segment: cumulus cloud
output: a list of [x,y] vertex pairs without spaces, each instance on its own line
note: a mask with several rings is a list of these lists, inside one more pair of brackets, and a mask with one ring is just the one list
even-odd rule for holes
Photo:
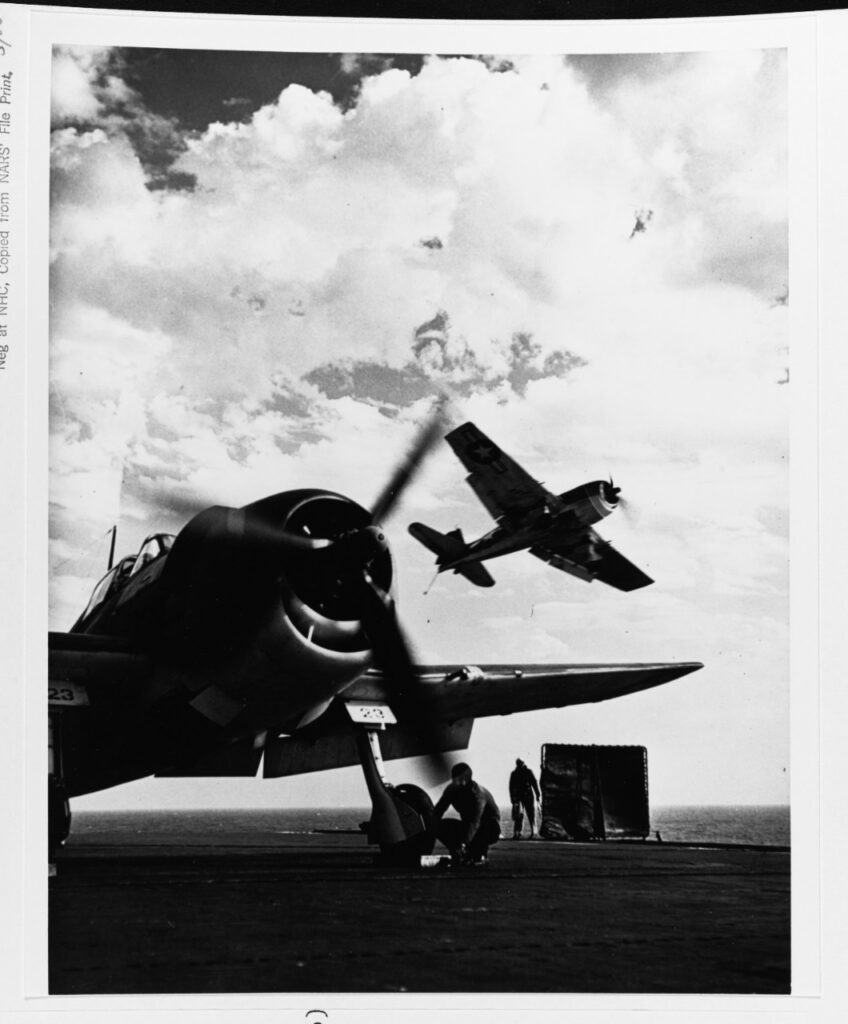
[[139,94],[126,80],[123,51],[96,47],[56,47],[54,51],[51,113],[54,129],[63,128],[79,131],[95,124],[114,138],[123,136],[129,140],[146,173],[146,187],[151,188],[191,189],[194,183],[192,176],[171,169],[171,165],[186,145],[175,118],[153,113],[146,106]]
[[95,76],[98,60],[103,51],[86,48],[74,49],[63,49],[54,54],[51,89],[51,114],[55,124],[67,121],[92,121],[103,111],[103,105],[97,95]]
[[[344,101],[295,83],[250,112],[247,96],[219,102],[226,119],[192,130],[147,108],[141,81],[130,88],[112,51],[64,49],[55,52],[52,197],[51,474],[56,571],[54,624],[67,625],[77,614],[86,543],[117,519],[127,550],[151,528],[178,529],[190,510],[212,502],[237,504],[292,486],[329,486],[367,504],[376,497],[438,392],[453,395],[455,422],[471,418],[553,491],[613,473],[635,510],[599,528],[658,581],[638,596],[568,579],[524,554],[491,563],[498,585],[482,605],[459,577],[441,579],[428,598],[421,594],[433,571],[431,556],[399,528],[393,533],[403,604],[420,649],[437,660],[707,657],[728,629],[739,653],[765,614],[778,651],[785,622],[788,391],[779,386],[787,361],[786,254],[786,61],[781,51],[617,57],[430,58],[411,71],[378,57],[345,57],[337,71],[355,84]],[[409,491],[402,518],[479,533],[491,526],[447,446],[439,447]],[[657,635],[676,638],[657,652]]]
[[788,146],[784,51],[737,50],[692,54],[677,62],[670,73],[633,89],[629,76],[608,94],[607,103],[643,152],[650,152],[659,175],[655,184],[657,226],[678,248],[677,274],[684,279],[710,279],[738,283],[763,295],[777,294],[786,281],[786,170]]

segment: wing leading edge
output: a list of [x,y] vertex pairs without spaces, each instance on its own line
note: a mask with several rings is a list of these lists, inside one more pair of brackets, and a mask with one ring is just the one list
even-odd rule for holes
[[[452,671],[452,666],[419,669],[436,715],[448,723],[459,719],[483,717],[603,701],[658,686],[703,668],[700,662],[594,665],[490,665],[479,668]],[[380,674],[372,670],[353,683],[344,693],[344,699],[386,700]]]
[[[422,681],[427,688],[434,715],[439,721],[438,749],[447,752],[467,749],[475,718],[602,701],[661,685],[702,668],[701,662],[622,665],[491,665],[481,668],[446,666],[418,669]],[[341,712],[341,700],[390,702],[379,671],[370,671],[348,687],[330,711],[299,735],[269,739],[265,748],[264,777],[279,777],[358,764],[358,759],[350,723]],[[380,739],[384,761],[427,753],[419,737],[392,726]]]

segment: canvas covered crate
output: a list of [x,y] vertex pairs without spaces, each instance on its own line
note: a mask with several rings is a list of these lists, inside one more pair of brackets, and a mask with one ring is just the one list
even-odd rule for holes
[[650,831],[648,792],[647,751],[644,746],[622,746],[555,744],[545,744],[542,749],[541,769],[542,817],[541,834],[546,838],[577,839],[646,838]]

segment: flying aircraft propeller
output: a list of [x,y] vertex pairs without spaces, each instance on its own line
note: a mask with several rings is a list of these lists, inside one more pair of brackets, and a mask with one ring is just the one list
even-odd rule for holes
[[612,504],[620,503],[623,499],[620,498],[621,488],[615,486],[612,475],[610,474],[608,485],[604,484],[605,498]]
[[631,500],[624,497],[621,493],[621,488],[615,486],[612,476],[610,474],[609,483],[610,490],[607,495],[608,499],[612,498],[617,506],[630,521],[634,520],[636,514],[636,510]]
[[619,498],[619,507],[627,520],[632,524],[637,524],[638,520],[638,506],[635,506],[631,499]]

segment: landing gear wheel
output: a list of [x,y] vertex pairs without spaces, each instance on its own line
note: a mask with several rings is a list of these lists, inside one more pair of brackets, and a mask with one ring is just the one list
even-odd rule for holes
[[413,809],[419,816],[424,827],[423,831],[395,844],[381,844],[381,853],[384,859],[396,864],[417,864],[421,856],[431,854],[435,844],[435,836],[431,830],[434,806],[428,794],[421,788],[413,784],[403,784],[390,790],[394,797]]

